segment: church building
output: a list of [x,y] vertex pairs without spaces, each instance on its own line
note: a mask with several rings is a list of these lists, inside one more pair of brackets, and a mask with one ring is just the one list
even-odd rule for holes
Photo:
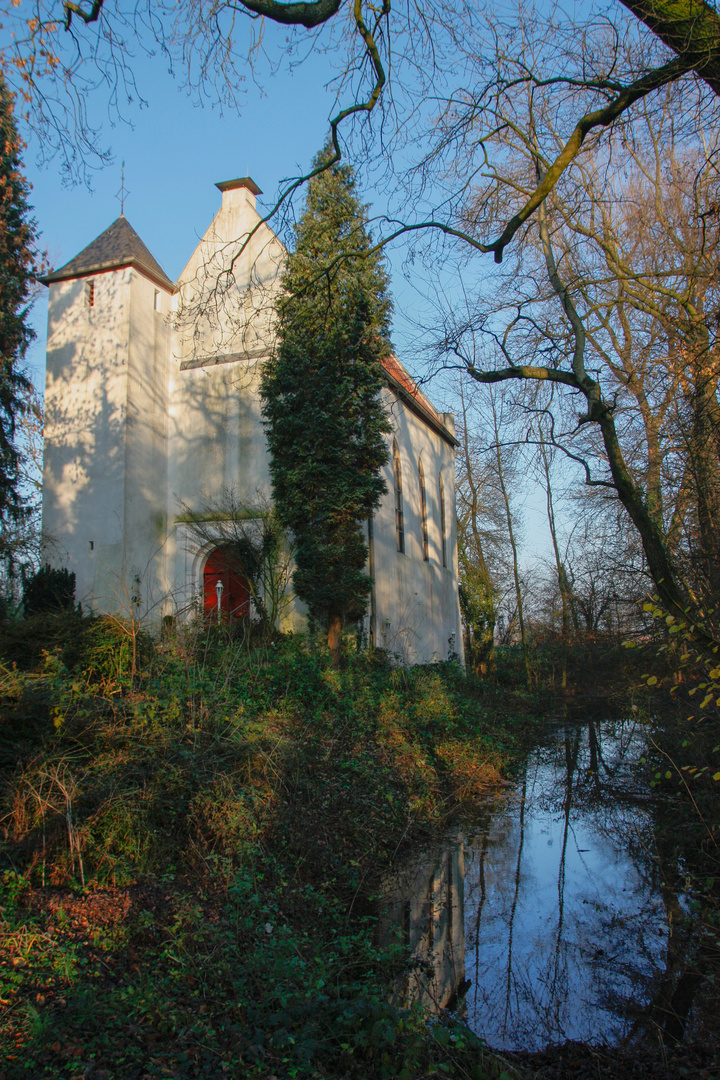
[[[207,518],[230,491],[247,512],[271,499],[269,464],[259,393],[259,371],[273,344],[273,316],[285,248],[256,210],[257,185],[248,177],[218,184],[223,203],[177,281],[173,283],[123,215],[77,256],[42,280],[49,288],[43,507],[43,538],[47,561],[76,573],[76,595],[86,609],[134,615],[157,627],[164,617],[185,618],[204,609],[210,618],[218,606],[227,619],[254,613],[243,576],[229,561],[220,538],[212,540],[212,519],[201,543],[188,522]],[[367,528],[372,595],[365,629],[368,640],[408,664],[443,660],[462,652],[458,595],[454,460],[456,444],[452,414],[438,412],[395,357],[384,362],[386,384],[382,394],[394,432],[388,436],[387,493]],[[302,629],[304,606],[292,597],[280,629]]]

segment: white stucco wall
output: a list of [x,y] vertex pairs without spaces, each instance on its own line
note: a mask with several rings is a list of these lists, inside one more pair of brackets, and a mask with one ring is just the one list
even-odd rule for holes
[[[168,573],[165,547],[167,532],[168,406],[168,377],[171,293],[158,287],[134,269],[131,276],[131,294],[128,395],[127,400],[126,483],[124,530],[126,576],[133,586],[133,595],[140,596],[140,612],[157,617],[162,613],[164,599],[172,583]],[[158,311],[155,298],[159,291],[162,298]]]
[[[188,612],[200,592],[205,556],[186,519],[224,501],[227,492],[249,509],[271,499],[269,460],[261,412],[258,374],[271,346],[273,311],[285,249],[260,218],[247,186],[223,191],[222,205],[180,277],[174,294],[132,267],[94,274],[94,306],[86,305],[87,278],[51,283],[46,392],[46,436],[43,523],[50,560],[76,572],[78,600],[97,609],[128,613],[135,597],[135,613],[159,623],[161,615]],[[383,395],[401,454],[406,552],[397,552],[392,453],[385,471],[387,491],[372,526],[373,603],[366,627],[370,640],[405,663],[433,662],[462,651],[457,584],[453,441],[389,388]],[[418,465],[421,457],[425,473],[429,548],[427,561],[423,556]],[[438,477],[442,474],[445,488],[447,568],[442,565]],[[295,601],[284,626],[302,627],[304,607]],[[243,240],[247,250],[235,257]]]
[[[384,395],[395,433],[388,438],[389,460],[384,470],[387,492],[373,520],[374,601],[369,632],[376,645],[409,664],[447,660],[453,652],[462,656],[462,642],[457,585],[457,543],[454,504],[455,479],[454,450],[450,442],[439,435],[388,389]],[[397,440],[402,472],[405,552],[398,552],[395,513],[395,486],[392,450],[393,437]],[[422,459],[425,479],[429,560],[424,559],[418,462]],[[443,474],[446,514],[446,555],[447,567],[443,567],[440,517],[439,476]]]
[[[148,580],[139,613],[148,615],[155,600],[168,586],[155,552],[161,547],[165,529],[168,319],[153,308],[156,286],[130,267],[50,285],[45,405],[46,414],[43,501],[43,532],[46,555],[53,563],[66,566],[76,573],[76,595],[80,601],[99,610],[124,610],[137,577]],[[94,304],[87,305],[88,283],[94,284]],[[169,311],[170,292],[165,293]]]
[[[192,538],[181,520],[188,512],[198,514],[225,501],[228,493],[249,509],[270,500],[269,460],[262,423],[259,383],[260,366],[270,347],[274,306],[284,248],[257,213],[254,194],[244,186],[223,191],[221,207],[179,278],[174,304],[175,318],[169,379],[169,459],[167,501],[168,520],[176,525],[168,544],[168,557],[176,610],[183,611],[199,592],[204,559],[198,560]],[[238,257],[237,252],[244,242],[248,246]]]
[[257,213],[255,195],[245,186],[223,191],[221,206],[180,276],[175,304],[174,354],[179,365],[222,361],[236,354],[250,358],[266,355],[272,332],[275,299],[279,285],[278,278],[285,252],[284,247]]

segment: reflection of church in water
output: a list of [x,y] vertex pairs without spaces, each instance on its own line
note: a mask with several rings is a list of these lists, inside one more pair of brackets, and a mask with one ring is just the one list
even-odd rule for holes
[[465,990],[464,869],[464,845],[459,837],[448,841],[438,850],[426,851],[408,862],[387,882],[379,928],[380,943],[384,945],[397,942],[404,946],[410,958],[408,972],[403,985],[397,988],[396,1004],[403,1005],[413,1001],[432,1011],[453,1005]]
[[[206,610],[218,603],[229,617],[252,614],[246,583],[217,543],[198,544],[188,520],[212,520],[207,508],[216,508],[231,490],[249,519],[270,496],[268,457],[258,387],[260,367],[273,348],[273,314],[285,249],[256,211],[257,186],[248,177],[219,184],[223,202],[178,280],[172,282],[123,215],[67,264],[42,279],[50,287],[46,390],[43,525],[48,560],[76,573],[78,599],[95,610],[132,612],[155,621],[194,609],[203,593]],[[394,431],[388,438],[387,492],[367,531],[374,586],[366,629],[369,639],[411,663],[443,659],[462,650],[458,606],[454,460],[456,444],[452,414],[437,412],[395,357],[384,362],[386,383],[382,394]],[[291,603],[284,628],[301,627],[305,621],[300,603]]]

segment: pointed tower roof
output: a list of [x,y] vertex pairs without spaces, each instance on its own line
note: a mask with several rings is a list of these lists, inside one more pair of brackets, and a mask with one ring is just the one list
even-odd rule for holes
[[156,283],[174,292],[175,286],[125,217],[122,215],[99,236],[77,255],[62,267],[39,279],[46,285],[59,281],[88,276],[94,273],[112,270],[127,266],[133,266]]

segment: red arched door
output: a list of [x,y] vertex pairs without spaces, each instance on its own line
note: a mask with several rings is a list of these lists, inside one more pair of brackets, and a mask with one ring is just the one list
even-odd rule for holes
[[206,562],[204,572],[204,610],[207,617],[217,616],[218,604],[217,583],[222,582],[220,606],[222,617],[231,620],[250,615],[250,596],[247,581],[227,549],[218,548],[211,552]]

